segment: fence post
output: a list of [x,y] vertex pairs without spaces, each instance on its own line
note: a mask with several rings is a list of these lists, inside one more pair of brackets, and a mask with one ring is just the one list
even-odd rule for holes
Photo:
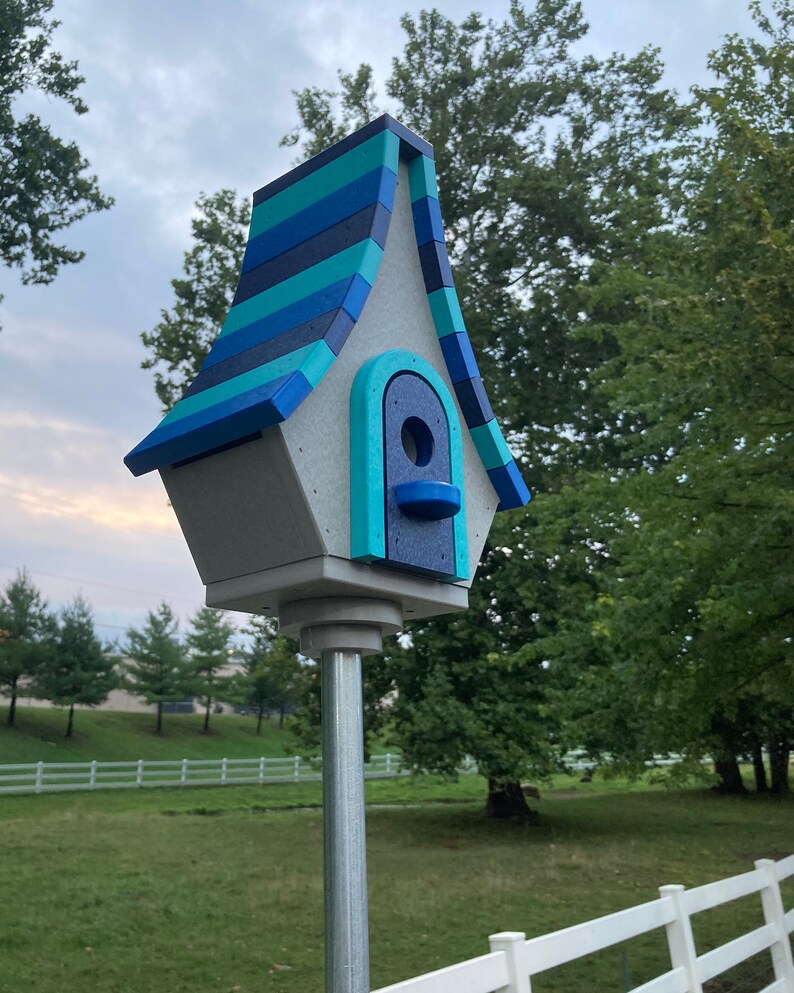
[[265,778],[265,756],[259,758],[259,783],[262,784]]
[[672,902],[675,915],[673,921],[666,925],[667,938],[672,968],[683,968],[686,974],[688,993],[704,993],[698,977],[697,958],[690,917],[684,905],[684,886],[678,883],[659,887],[660,896],[669,898]]
[[755,861],[755,867],[765,875],[765,885],[760,892],[764,915],[765,923],[773,925],[777,934],[776,941],[770,946],[775,978],[777,980],[785,980],[786,990],[794,992],[794,963],[785,920],[785,913],[778,881],[775,875],[773,859],[760,859]]
[[227,780],[228,758],[224,757],[221,764],[221,785],[227,785]]
[[89,788],[94,790],[96,783],[96,777],[97,761],[93,760],[90,765]]
[[531,984],[524,954],[524,946],[527,936],[522,932],[502,932],[489,936],[490,947],[492,952],[503,952],[506,957],[509,979],[509,985],[501,989],[498,993],[531,993]]
[[187,758],[183,758],[181,766],[181,773],[180,782],[182,786],[185,786],[187,781],[188,765],[189,761]]
[[385,768],[386,774],[391,774],[391,753],[386,753],[386,764]]
[[42,784],[44,764],[42,761],[39,761],[36,766],[35,787],[35,791],[38,795],[42,790]]
[[294,756],[294,781],[300,781],[300,770],[301,760],[300,756]]
[[136,787],[142,787],[143,783],[144,764],[144,760],[140,759],[137,761],[136,780]]

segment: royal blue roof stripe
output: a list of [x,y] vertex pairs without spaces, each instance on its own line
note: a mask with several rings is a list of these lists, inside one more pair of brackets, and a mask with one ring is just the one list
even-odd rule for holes
[[204,390],[182,398],[164,418],[160,425],[164,427],[204,409],[221,404],[235,395],[247,393],[294,371],[301,370],[312,385],[316,385],[325,373],[336,356],[322,339],[280,356],[262,365],[253,368]]
[[243,273],[291,249],[331,226],[374,203],[381,203],[389,210],[393,209],[396,186],[396,174],[385,167],[378,167],[257,236],[249,237],[242,266]]
[[354,320],[358,320],[371,288],[359,274],[341,280],[310,295],[301,300],[217,340],[213,346],[202,368],[206,368],[278,335],[285,334],[331,310],[343,308]]
[[301,373],[296,372],[245,395],[233,398],[227,402],[222,410],[213,410],[211,421],[206,411],[196,414],[165,429],[159,427],[143,440],[124,460],[131,472],[137,476],[159,468],[188,460],[262,431],[266,427],[286,420],[311,391],[312,387]]
[[252,212],[249,237],[256,236],[343,187],[377,167],[386,167],[396,174],[399,160],[399,140],[390,132],[383,132],[326,165],[254,207]]
[[311,343],[322,339],[337,356],[355,323],[350,315],[343,309],[329,311],[317,318],[292,328],[288,331],[214,364],[203,368],[184,396],[188,397],[231,379]]
[[389,227],[390,213],[383,205],[375,203],[342,220],[293,248],[242,274],[232,304],[234,306],[299,274],[370,237],[382,250],[385,245],[385,237]]
[[231,307],[218,339],[294,303],[344,278],[359,273],[372,287],[384,250],[373,240],[368,238],[324,260],[243,302]]
[[440,340],[442,350],[453,385],[457,385],[459,382],[479,377],[478,367],[468,335],[463,332],[443,337]]
[[488,471],[488,475],[491,482],[500,498],[500,502],[497,508],[498,512],[524,507],[531,500],[531,494],[521,474],[515,461],[511,459],[511,462],[501,467]]
[[409,130],[388,114],[384,114],[356,132],[314,156],[254,193],[254,203],[255,207],[292,185],[384,131],[390,131],[399,139],[401,156],[408,160],[421,154],[433,160],[434,154],[432,145]]
[[443,222],[439,202],[435,197],[422,197],[412,202],[412,212],[417,243],[420,247],[431,241],[445,242]]

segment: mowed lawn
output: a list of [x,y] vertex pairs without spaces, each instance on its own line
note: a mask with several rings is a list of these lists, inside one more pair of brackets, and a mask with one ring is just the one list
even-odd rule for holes
[[[290,807],[319,801],[318,784],[1,798],[0,806],[3,865],[0,916],[1,993],[256,993],[322,993],[322,817],[319,809]],[[690,886],[749,870],[755,858],[794,852],[794,801],[719,798],[704,791],[622,791],[615,785],[551,790],[536,805],[542,815],[531,823],[495,823],[482,817],[483,782],[466,776],[455,786],[431,780],[368,783],[368,823],[372,976],[373,988],[488,951],[487,934],[505,929],[539,934],[655,898],[658,885],[677,881]],[[661,931],[533,980],[533,991],[624,991],[669,967]],[[699,951],[761,923],[760,901],[749,897],[696,922]],[[762,957],[711,990],[751,990],[768,962]],[[794,906],[794,886],[785,891],[786,907]]]
[[65,709],[18,708],[15,727],[8,727],[4,720],[6,708],[2,707],[0,726],[0,764],[44,762],[161,760],[188,758],[205,759],[295,755],[299,747],[288,728],[280,729],[277,716],[263,720],[260,735],[256,733],[257,719],[252,716],[212,714],[209,734],[202,732],[203,714],[166,714],[163,718],[163,733],[159,736],[155,730],[155,715],[145,713],[123,713],[107,711],[76,711],[73,737],[64,738],[68,715]]

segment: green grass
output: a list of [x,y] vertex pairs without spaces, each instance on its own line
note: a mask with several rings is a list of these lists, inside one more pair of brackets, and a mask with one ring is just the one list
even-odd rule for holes
[[[322,818],[318,783],[259,788],[245,787],[0,798],[6,899],[0,908],[0,993],[64,993],[187,993],[312,993],[322,991]],[[677,881],[690,886],[745,871],[761,856],[781,857],[794,849],[794,802],[723,798],[701,791],[643,790],[635,784],[562,782],[535,804],[542,816],[531,823],[494,823],[483,818],[484,781],[472,775],[451,785],[432,779],[369,782],[367,787],[372,976],[373,988],[486,952],[488,934],[504,929],[540,934],[655,898],[658,885]],[[635,986],[667,968],[664,935],[657,932],[533,980],[533,993],[623,992],[628,975]],[[700,951],[760,922],[760,901],[750,899],[704,915],[695,922]],[[786,888],[787,908],[794,904],[794,887]]]
[[188,758],[235,758],[294,755],[299,748],[288,729],[279,730],[277,718],[263,720],[261,737],[256,735],[256,718],[250,716],[212,715],[209,735],[202,732],[203,714],[163,715],[163,735],[155,733],[154,715],[103,711],[78,711],[75,716],[75,728],[71,740],[64,737],[67,721],[66,711],[58,709],[18,708],[15,727],[0,723],[0,764],[16,763],[86,761],[95,759],[100,761],[161,760]]

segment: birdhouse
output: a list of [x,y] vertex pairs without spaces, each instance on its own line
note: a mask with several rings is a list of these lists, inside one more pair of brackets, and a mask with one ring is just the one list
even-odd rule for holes
[[432,147],[386,114],[255,193],[249,236],[238,285],[226,321],[191,387],[161,422],[124,460],[134,475],[159,470],[212,606],[260,614],[282,614],[295,602],[333,597],[376,598],[394,603],[407,619],[462,609],[495,511],[523,506],[530,496],[491,410],[461,314],[444,241]]

